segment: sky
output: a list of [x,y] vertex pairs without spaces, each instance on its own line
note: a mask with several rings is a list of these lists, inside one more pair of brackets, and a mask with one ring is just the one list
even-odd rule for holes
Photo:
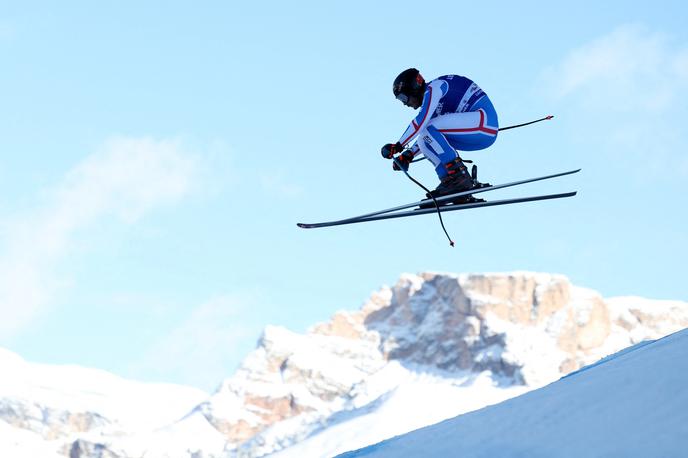
[[[577,285],[595,289],[605,296],[635,295],[659,299],[688,300],[684,271],[688,249],[686,124],[688,120],[688,8],[681,2],[579,2],[574,6],[542,2],[478,5],[466,2],[243,2],[121,2],[2,2],[0,24],[0,345],[34,362],[87,365],[139,380],[183,383],[212,391],[255,345],[265,324],[277,324],[300,333],[340,309],[358,309],[371,293],[407,272],[500,272],[522,270],[565,274]],[[462,74],[476,81],[492,99],[503,127],[552,114],[552,121],[501,133],[493,147],[463,156],[477,162],[481,179],[495,184],[582,167],[580,174],[494,193],[499,198],[578,190],[576,198],[446,214],[445,223],[457,246],[450,248],[434,215],[315,230],[300,230],[295,223],[337,219],[418,200],[423,192],[379,155],[380,146],[398,139],[416,112],[394,100],[390,84],[407,67],[418,67],[428,80],[444,74]],[[430,188],[438,183],[428,162],[414,163],[409,173]]]

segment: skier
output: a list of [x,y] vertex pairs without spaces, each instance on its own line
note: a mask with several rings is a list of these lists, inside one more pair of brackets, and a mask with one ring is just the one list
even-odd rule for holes
[[[456,150],[473,151],[487,148],[495,142],[499,129],[497,113],[485,92],[475,83],[466,77],[455,75],[441,76],[427,83],[417,69],[411,68],[399,74],[393,83],[393,93],[403,104],[414,109],[420,108],[420,112],[410,124],[398,142],[384,145],[381,150],[383,157],[390,159],[399,153],[392,168],[400,170],[397,161],[404,170],[408,170],[409,164],[419,152],[431,161],[440,180],[440,185],[426,197],[436,197],[468,190],[482,186],[468,170]],[[455,202],[462,203],[480,201],[470,196],[465,196]],[[417,138],[416,142],[407,150],[407,145]]]

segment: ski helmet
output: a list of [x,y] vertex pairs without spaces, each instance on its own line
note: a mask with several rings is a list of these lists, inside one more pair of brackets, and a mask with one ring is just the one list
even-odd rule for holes
[[424,79],[418,70],[414,68],[409,68],[398,75],[393,84],[393,92],[396,98],[406,105],[412,95],[421,100],[426,88],[426,84]]

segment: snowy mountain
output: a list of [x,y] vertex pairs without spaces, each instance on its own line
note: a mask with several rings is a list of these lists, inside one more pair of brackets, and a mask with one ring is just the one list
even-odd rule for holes
[[125,380],[103,371],[72,366],[60,366],[28,363],[13,353],[0,348],[0,456],[17,457],[40,457],[69,456],[71,449],[79,450],[78,438],[114,437],[142,430],[150,430],[175,422],[209,396],[201,390],[181,386],[161,384],[149,384]]
[[[368,445],[514,397],[543,386],[623,348],[688,327],[688,303],[630,298],[604,299],[594,291],[572,285],[564,276],[518,272],[507,274],[457,275],[431,273],[402,275],[397,284],[374,293],[360,310],[339,312],[328,322],[317,325],[303,335],[279,327],[267,326],[254,351],[248,355],[234,375],[224,381],[212,396],[179,387],[162,387],[139,384],[87,369],[35,366],[63,372],[64,383],[52,384],[61,378],[32,371],[34,366],[0,352],[0,371],[10,382],[0,381],[0,451],[13,450],[9,456],[38,456],[30,450],[45,450],[57,456],[148,457],[195,457],[262,456],[277,452],[278,456],[331,456]],[[19,371],[5,369],[12,364],[24,367]],[[26,374],[17,379],[14,372]]]
[[494,406],[460,416],[357,451],[344,454],[341,458],[367,457],[374,458],[409,456],[459,456],[469,458],[508,457],[547,457],[551,458],[606,457],[685,457],[688,431],[688,391],[685,384],[688,371],[688,330],[684,330],[657,341],[648,341],[631,347],[542,388]]

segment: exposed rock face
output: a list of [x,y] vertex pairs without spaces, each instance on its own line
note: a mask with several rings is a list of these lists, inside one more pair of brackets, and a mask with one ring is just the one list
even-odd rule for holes
[[[137,436],[112,429],[117,422],[96,410],[59,408],[0,395],[0,419],[15,427],[33,431],[47,439],[64,438],[61,454],[76,457],[181,456],[260,456],[295,444],[333,424],[377,410],[411,378],[430,378],[434,386],[469,386],[482,377],[493,390],[502,391],[513,388],[524,391],[552,381],[606,355],[646,339],[655,339],[688,326],[688,303],[630,298],[603,299],[597,292],[572,285],[565,276],[524,272],[503,274],[458,275],[431,273],[403,274],[396,285],[376,291],[359,311],[339,311],[327,322],[316,325],[303,336],[273,325],[266,328],[255,350],[246,357],[238,371],[213,394],[170,428]],[[482,405],[463,402],[461,409],[477,408]],[[489,402],[498,402],[500,396],[494,395]],[[464,397],[451,391],[450,398]],[[389,430],[386,434],[396,434],[402,431]]]
[[506,334],[490,324],[496,319],[514,326],[541,330],[556,339],[558,348],[573,358],[581,352],[585,354],[602,345],[611,332],[611,323],[607,307],[601,297],[593,292],[573,287],[564,276],[533,274],[451,276],[423,273],[421,276],[404,276],[395,288],[389,305],[367,316],[365,323],[368,328],[379,331],[387,358],[408,360],[422,364],[429,364],[445,369],[493,370],[496,374],[506,369],[506,375],[512,375],[519,368],[506,361],[494,361],[497,366],[487,366],[477,356],[493,345],[505,346]]
[[556,341],[556,347],[568,355],[573,362],[568,364],[571,370],[585,361],[581,357],[602,346],[610,334],[612,325],[608,307],[600,296],[592,291],[574,287],[564,276],[541,274],[447,275],[427,273],[418,276],[404,275],[393,289],[380,291],[360,312],[341,312],[334,316],[332,322],[314,327],[313,333],[370,339],[377,342],[386,360],[396,359],[448,370],[489,370],[509,376],[516,374],[521,364],[513,365],[511,360],[488,361],[479,356],[492,346],[504,347],[506,335],[495,322],[509,323],[513,327],[540,329]]
[[121,458],[120,456],[109,450],[107,448],[104,444],[94,443],[83,440],[77,440],[70,446],[68,457],[71,458]]
[[[355,386],[386,363],[377,349],[377,342],[315,334],[299,335],[277,327],[268,327],[264,332],[255,351],[249,356],[233,378],[226,380],[215,395],[201,406],[201,411],[208,420],[236,443],[250,439],[270,425],[302,414],[315,413],[319,417],[323,411],[333,413]],[[227,412],[231,412],[231,418],[227,419]]]
[[53,408],[26,400],[0,398],[0,417],[10,425],[38,433],[45,439],[50,440],[76,433],[85,432],[108,425],[109,421],[98,413],[92,412],[79,412]]

